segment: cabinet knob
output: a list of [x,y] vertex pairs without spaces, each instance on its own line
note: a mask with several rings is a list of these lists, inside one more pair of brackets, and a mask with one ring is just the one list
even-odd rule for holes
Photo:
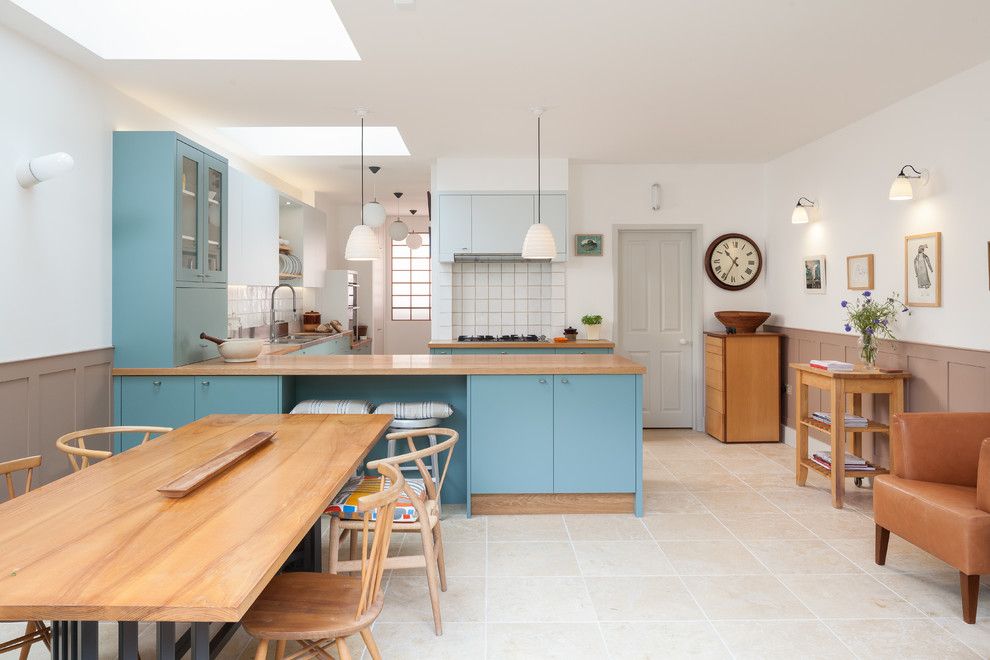
[[162,385],[162,381],[158,380],[154,380],[156,381],[152,381],[152,385],[157,388],[161,386]]
[[569,380],[566,378],[561,378],[561,383],[565,384],[569,383]]
[[504,355],[509,353],[506,351],[502,351],[499,353]]
[[208,386],[210,385],[210,381],[202,381],[201,384],[203,386]]
[[546,379],[541,378],[538,382],[541,384],[545,384],[547,383]]

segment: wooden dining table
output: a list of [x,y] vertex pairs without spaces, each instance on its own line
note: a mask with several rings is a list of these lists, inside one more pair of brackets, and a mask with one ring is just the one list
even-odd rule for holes
[[[0,620],[53,620],[53,658],[97,659],[99,652],[98,621],[118,621],[118,658],[137,659],[138,622],[157,622],[157,658],[172,660],[191,650],[193,660],[214,656],[236,630],[237,622],[276,573],[283,570],[321,570],[321,513],[385,432],[393,418],[388,415],[211,415],[0,505]],[[276,431],[272,441],[183,498],[164,497],[157,489],[215,457],[257,431]],[[176,622],[190,623],[188,632],[176,639]],[[210,639],[210,623],[224,623]]]

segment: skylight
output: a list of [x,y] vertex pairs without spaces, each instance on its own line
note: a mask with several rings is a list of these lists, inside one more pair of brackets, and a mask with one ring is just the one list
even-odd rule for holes
[[[218,130],[236,140],[256,154],[274,156],[357,156],[361,153],[360,144],[360,126],[316,126],[312,127],[225,127]],[[396,126],[366,126],[364,130],[365,156],[410,156],[409,152]]]
[[286,2],[270,0],[55,0],[11,0],[15,4],[102,58],[112,60],[361,60],[359,55],[330,0],[293,0]]

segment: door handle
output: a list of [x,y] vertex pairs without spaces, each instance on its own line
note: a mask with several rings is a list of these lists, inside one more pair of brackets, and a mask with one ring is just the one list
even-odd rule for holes
[[688,345],[690,342],[686,339],[682,338],[679,340],[679,344],[682,345]]

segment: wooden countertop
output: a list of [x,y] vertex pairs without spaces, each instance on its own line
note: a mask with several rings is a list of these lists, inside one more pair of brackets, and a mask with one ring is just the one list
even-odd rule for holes
[[433,340],[428,343],[429,348],[499,348],[503,349],[520,348],[543,348],[547,349],[564,348],[598,348],[615,349],[615,342],[604,340],[581,340],[558,343],[552,341],[544,342],[463,342],[443,340]]
[[814,367],[807,363],[790,363],[790,368],[828,378],[861,379],[907,379],[911,377],[910,373],[903,371],[882,371],[874,369],[866,369],[859,365],[856,365],[853,371],[830,371]]
[[478,375],[549,374],[644,374],[645,367],[624,357],[608,354],[529,354],[435,355],[363,355],[297,356],[291,354],[262,356],[254,363],[225,363],[220,358],[174,368],[120,368],[112,370],[115,376],[192,376],[215,375],[324,376]]
[[[0,509],[0,620],[37,619],[234,622],[239,620],[322,513],[326,505],[385,432],[393,417],[386,415],[212,415],[1,504]],[[264,430],[278,431],[270,444],[181,500],[163,497],[156,489],[225,450],[252,433]]]

